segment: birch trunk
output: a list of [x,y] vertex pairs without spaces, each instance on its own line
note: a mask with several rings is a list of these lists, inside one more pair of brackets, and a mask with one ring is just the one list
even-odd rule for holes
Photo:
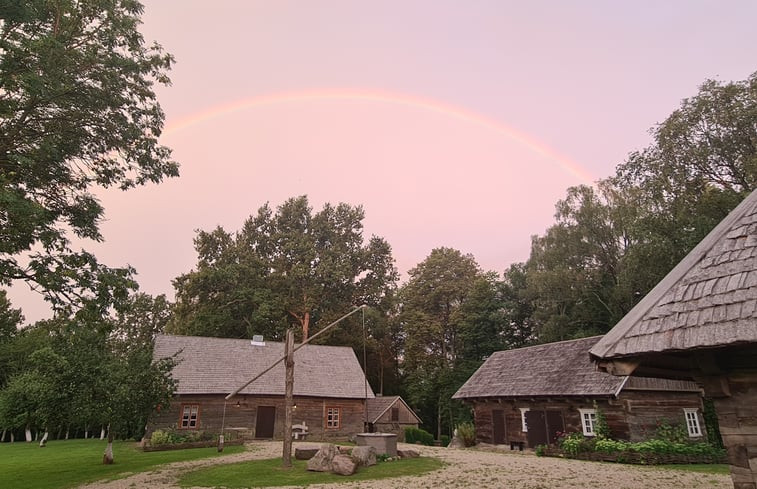
[[25,429],[25,439],[28,443],[32,442],[32,434],[30,429],[28,425]]
[[6,429],[3,429],[2,433],[2,437],[0,439],[0,443],[5,442],[6,433]]
[[40,447],[45,447],[48,439],[49,434],[47,430],[48,429],[46,429],[42,438],[39,444]]
[[11,432],[10,437],[10,443],[13,443],[15,440],[14,432]]
[[104,426],[102,426],[101,429],[100,440],[104,440],[106,435],[106,431]]

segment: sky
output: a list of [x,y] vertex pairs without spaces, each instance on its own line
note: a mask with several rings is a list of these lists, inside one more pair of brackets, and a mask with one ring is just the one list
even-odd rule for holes
[[[101,226],[105,242],[83,244],[109,266],[135,266],[141,291],[173,297],[172,279],[191,270],[197,261],[192,241],[197,231],[219,227],[234,232],[267,201],[274,208],[292,196],[307,195],[316,212],[327,202],[363,205],[365,238],[375,234],[388,240],[402,276],[442,245],[472,254],[483,269],[499,272],[529,257],[531,236],[541,234],[554,222],[554,206],[570,187],[610,176],[627,155],[650,144],[649,130],[667,116],[706,79],[743,80],[757,70],[756,1],[642,0],[615,3],[604,0],[457,1],[439,0],[364,1],[144,0],[142,34],[175,56],[171,86],[155,88],[167,118],[161,142],[172,148],[182,176],[130,191],[97,191],[107,213]],[[21,283],[10,290],[9,296],[30,323],[51,315],[42,300]]]

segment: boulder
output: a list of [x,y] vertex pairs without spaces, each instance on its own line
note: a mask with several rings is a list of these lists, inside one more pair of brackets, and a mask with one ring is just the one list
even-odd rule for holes
[[369,446],[357,446],[352,451],[352,455],[353,459],[357,462],[359,466],[369,466],[376,465],[377,462],[376,451],[375,447]]
[[455,434],[451,440],[448,446],[448,448],[465,448],[465,446],[461,438],[456,434]]
[[357,469],[358,465],[351,456],[342,454],[335,455],[332,460],[332,472],[339,475],[351,475],[355,473]]
[[300,460],[309,460],[315,456],[319,449],[317,448],[301,448],[297,447],[299,448],[295,448],[295,459]]
[[399,449],[398,448],[397,453],[400,458],[416,458],[420,457],[420,453],[416,450],[410,449]]
[[326,472],[330,472],[332,469],[332,462],[337,452],[336,446],[332,444],[323,444],[313,457],[308,460],[307,465],[307,470],[311,471]]

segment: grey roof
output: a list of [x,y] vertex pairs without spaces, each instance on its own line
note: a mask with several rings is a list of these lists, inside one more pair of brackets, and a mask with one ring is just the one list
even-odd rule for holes
[[[177,394],[228,394],[247,382],[282,357],[284,353],[284,343],[266,341],[264,346],[253,346],[250,340],[184,336],[158,335],[155,342],[154,359],[170,357],[178,352],[179,363],[172,372],[173,378],[178,381]],[[294,353],[294,395],[336,398],[370,398],[375,397],[371,388],[367,383],[353,350],[348,347],[313,345],[308,344]],[[240,394],[285,395],[285,371],[283,362],[238,393]]]
[[374,423],[390,408],[394,406],[398,402],[403,404],[407,409],[416,419],[420,424],[421,420],[415,413],[405,402],[400,396],[380,396],[366,401],[366,415],[369,422]]
[[625,379],[598,371],[589,358],[588,351],[601,337],[596,336],[588,338],[539,345],[494,353],[484,363],[454,395],[455,399],[490,397],[546,397],[594,396],[601,397],[617,395]]
[[607,359],[653,353],[668,352],[757,342],[757,210],[757,191],[752,193],[720,223],[644,298],[591,350],[591,356]]

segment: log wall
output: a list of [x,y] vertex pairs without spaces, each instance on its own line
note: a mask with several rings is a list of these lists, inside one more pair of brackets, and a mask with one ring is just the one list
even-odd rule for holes
[[[249,396],[239,395],[226,403],[224,424],[224,395],[184,395],[176,396],[168,409],[162,409],[151,417],[146,435],[148,438],[155,429],[170,429],[180,431],[180,417],[182,404],[195,404],[199,405],[198,427],[185,431],[202,431],[214,433],[226,432],[230,432],[247,439],[255,438],[257,406],[275,406],[274,439],[282,439],[284,430],[284,398],[276,396]],[[308,428],[308,440],[345,440],[357,433],[364,432],[365,410],[365,401],[361,399],[343,399],[300,397],[294,397],[294,403],[296,407],[293,411],[293,424],[305,423]],[[326,408],[341,408],[341,424],[338,429],[326,428]]]

